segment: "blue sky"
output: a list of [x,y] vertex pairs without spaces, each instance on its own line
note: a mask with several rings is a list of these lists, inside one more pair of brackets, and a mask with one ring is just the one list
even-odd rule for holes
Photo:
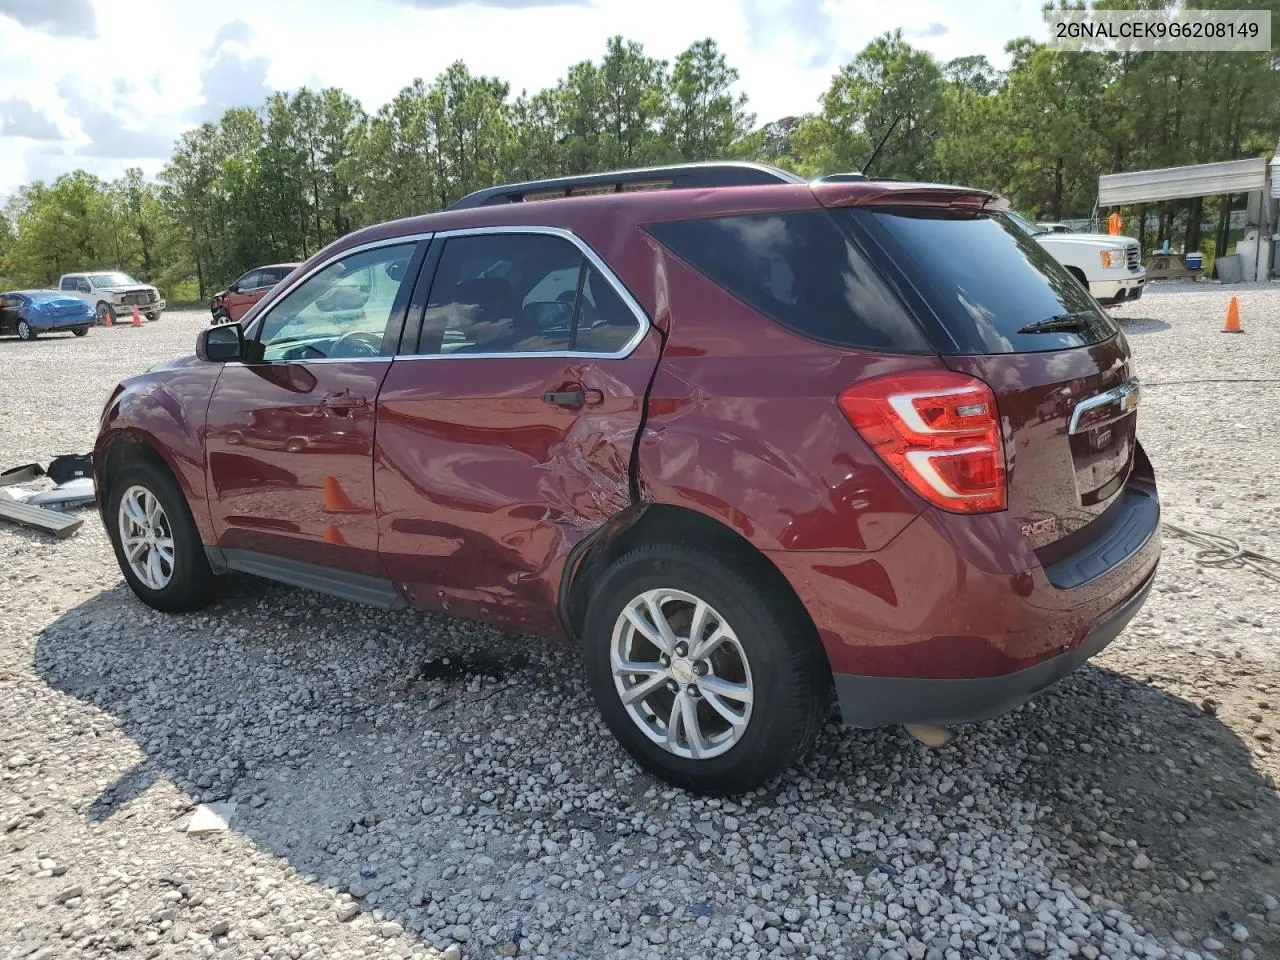
[[943,59],[982,52],[1004,66],[1003,45],[1016,35],[1046,36],[1038,0],[705,0],[190,0],[0,0],[0,186],[0,199],[29,179],[49,179],[79,166],[109,178],[133,164],[154,175],[179,132],[234,105],[258,105],[270,91],[308,85],[340,85],[372,111],[418,75],[429,80],[459,57],[474,71],[501,76],[517,91],[551,85],[575,61],[600,58],[608,37],[618,33],[643,43],[649,54],[670,60],[690,42],[713,36],[742,75],[740,82],[761,122],[812,110],[836,68],[877,34],[900,26],[911,41]]

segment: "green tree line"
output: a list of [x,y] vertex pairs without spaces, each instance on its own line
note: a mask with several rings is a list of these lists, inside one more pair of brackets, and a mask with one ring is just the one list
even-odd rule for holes
[[[905,179],[961,183],[997,190],[1030,215],[1057,220],[1091,215],[1101,173],[1268,155],[1280,130],[1280,61],[1270,53],[1057,53],[1028,38],[1009,43],[1010,67],[999,71],[982,55],[943,62],[905,41],[900,30],[876,39],[837,71],[814,112],[758,124],[745,94],[734,93],[738,74],[711,38],[694,43],[670,63],[647,55],[639,42],[611,38],[601,59],[574,64],[552,88],[516,94],[500,78],[475,75],[458,61],[429,83],[418,78],[371,114],[340,88],[278,92],[259,107],[242,106],[183,134],[154,183],[134,169],[110,183],[80,170],[20,188],[0,217],[0,274],[9,285],[48,284],[66,270],[108,266],[128,270],[159,284],[171,298],[200,297],[257,264],[305,258],[340,235],[370,223],[439,209],[472,190],[498,183],[651,164],[716,159],[752,159],[811,175],[859,169],[896,120],[873,173]],[[1200,201],[1190,201],[1145,211],[1158,222],[1156,243],[1183,228],[1190,246],[1199,245]],[[1216,202],[1220,231],[1230,208]]]

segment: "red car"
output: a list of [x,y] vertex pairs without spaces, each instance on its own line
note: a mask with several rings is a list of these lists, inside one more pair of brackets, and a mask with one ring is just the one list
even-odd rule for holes
[[296,263],[267,265],[248,271],[229,286],[226,290],[218,292],[211,298],[210,307],[213,324],[239,321],[248,310],[298,267]]
[[498,187],[464,198],[447,211],[362,229],[322,250],[236,324],[206,328],[190,356],[123,382],[106,404],[94,458],[101,510],[126,580],[141,599],[162,611],[193,610],[210,600],[216,573],[239,570],[390,609],[412,606],[578,643],[597,704],[615,735],[642,765],[675,785],[727,794],[761,785],[800,758],[829,714],[832,687],[847,725],[958,724],[1002,714],[1050,686],[1112,641],[1147,599],[1160,553],[1159,506],[1152,468],[1134,434],[1138,388],[1124,334],[1076,281],[1006,217],[1002,200],[981,190],[840,176],[807,183],[771,168],[713,163]]

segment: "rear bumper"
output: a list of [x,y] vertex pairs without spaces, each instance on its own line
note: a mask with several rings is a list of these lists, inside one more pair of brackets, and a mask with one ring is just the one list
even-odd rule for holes
[[96,322],[95,316],[90,314],[85,316],[67,318],[47,319],[29,319],[28,323],[35,332],[42,333],[64,331],[91,326]]
[[948,725],[986,720],[1008,712],[1053,686],[1111,643],[1139,611],[1148,596],[1155,577],[1154,570],[1133,595],[1094,624],[1078,647],[1004,676],[958,679],[934,679],[860,676],[845,674],[834,675],[836,692],[845,724],[866,729],[909,722]]
[[877,551],[772,551],[767,553],[807,608],[827,653],[847,724],[870,727],[903,722],[959,723],[998,715],[1034,696],[1098,652],[1117,635],[1140,608],[1149,591],[1161,553],[1159,497],[1149,463],[1140,448],[1123,495],[1089,526],[1059,542],[1065,550],[1034,549],[1007,514],[964,516],[928,510]]

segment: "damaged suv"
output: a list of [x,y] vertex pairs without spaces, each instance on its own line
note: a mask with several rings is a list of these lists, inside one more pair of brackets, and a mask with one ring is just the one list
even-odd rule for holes
[[1124,334],[1049,254],[1008,219],[1002,199],[976,189],[838,177],[809,182],[763,166],[710,163],[492,187],[437,213],[372,227],[340,239],[296,269],[238,323],[203,329],[192,355],[123,382],[105,405],[94,458],[100,508],[125,578],[142,601],[167,612],[200,608],[221,572],[242,571],[390,609],[418,607],[578,643],[595,700],[614,735],[643,766],[671,783],[711,793],[754,789],[802,758],[836,699],[847,725],[956,724],[1000,715],[1047,688],[1113,640],[1146,600],[1160,555],[1159,505],[1151,466],[1135,436],[1138,387]]

